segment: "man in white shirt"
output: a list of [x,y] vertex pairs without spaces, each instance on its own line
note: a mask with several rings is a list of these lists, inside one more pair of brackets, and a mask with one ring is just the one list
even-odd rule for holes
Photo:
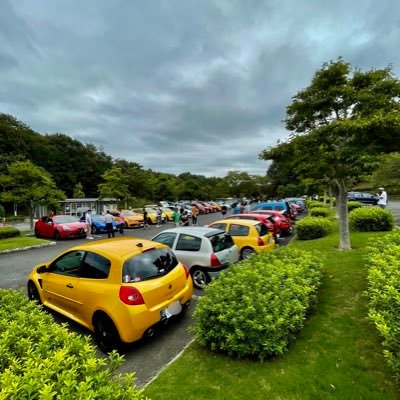
[[105,215],[106,229],[107,230],[108,238],[113,237],[115,237],[114,231],[113,227],[114,217],[111,215],[109,210],[107,210]]
[[86,238],[91,240],[94,239],[91,235],[91,230],[92,222],[91,211],[90,209],[86,212],[85,216],[85,220],[87,227],[87,234]]
[[377,205],[382,208],[385,208],[387,204],[387,194],[383,187],[381,187],[380,189],[379,187],[379,192],[378,197],[379,195],[379,201],[378,199]]

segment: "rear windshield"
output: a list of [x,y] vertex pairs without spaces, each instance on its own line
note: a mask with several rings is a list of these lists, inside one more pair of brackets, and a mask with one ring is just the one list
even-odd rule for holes
[[73,222],[77,222],[79,220],[75,217],[71,216],[57,216],[53,218],[54,222],[58,224],[69,223]]
[[128,283],[131,282],[135,282],[155,278],[169,273],[178,263],[176,258],[170,249],[163,248],[146,252],[125,261],[122,271],[122,282]]
[[266,225],[262,223],[255,225],[255,227],[259,234],[259,236],[264,236],[268,234],[269,232],[269,231]]
[[214,252],[218,252],[227,249],[231,248],[234,244],[233,240],[231,236],[225,233],[220,233],[209,238],[211,242],[212,246]]

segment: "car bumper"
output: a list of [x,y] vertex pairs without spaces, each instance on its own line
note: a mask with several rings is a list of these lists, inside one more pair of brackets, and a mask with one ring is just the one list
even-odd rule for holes
[[263,246],[258,246],[253,249],[257,252],[264,252],[273,251],[275,248],[275,240],[273,243],[269,243]]

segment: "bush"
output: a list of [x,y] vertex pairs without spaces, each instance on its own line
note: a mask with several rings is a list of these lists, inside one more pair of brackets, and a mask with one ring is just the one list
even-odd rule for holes
[[315,207],[310,210],[310,216],[319,217],[327,217],[329,214],[329,210],[325,207]]
[[310,201],[307,203],[307,207],[310,211],[313,208],[327,207],[320,201]]
[[321,278],[321,260],[317,255],[289,248],[283,248],[274,252],[256,254],[251,258],[233,266],[205,289],[205,295],[200,298],[194,313],[196,320],[193,330],[197,335],[197,341],[214,351],[221,351],[236,357],[252,357],[262,360],[270,356],[286,353],[289,342],[294,339],[294,334],[303,327],[307,313],[317,300],[317,292]]
[[4,239],[9,238],[20,236],[20,231],[14,227],[0,227],[0,239]]
[[354,201],[348,201],[347,206],[349,212],[355,209],[359,208],[364,207],[364,204],[360,202]]
[[0,399],[137,399],[144,399],[143,394],[132,385],[134,379],[133,374],[116,375],[115,371],[124,359],[115,352],[111,353],[108,359],[97,358],[95,348],[90,343],[88,337],[82,337],[67,330],[65,326],[55,323],[50,314],[44,313],[37,304],[29,301],[21,291],[0,289]]
[[395,223],[395,218],[393,214],[390,210],[383,209],[378,207],[362,207],[354,210],[349,213],[349,223],[351,228],[357,231],[389,231],[394,229]]
[[368,316],[384,339],[383,344],[384,349],[383,351],[385,359],[394,372],[394,376],[398,383],[400,382],[400,298],[399,294],[400,284],[400,232],[396,231],[378,239],[368,247],[366,261],[369,268],[368,273],[368,284],[367,295],[369,299],[369,311]]
[[306,217],[297,223],[296,230],[297,235],[298,239],[303,240],[307,240],[321,238],[329,234],[331,230],[332,226],[331,222],[325,218],[317,217]]

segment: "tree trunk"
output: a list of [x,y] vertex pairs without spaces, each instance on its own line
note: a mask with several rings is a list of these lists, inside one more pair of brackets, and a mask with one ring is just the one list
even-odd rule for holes
[[348,218],[347,197],[347,185],[343,179],[338,179],[338,187],[339,191],[337,199],[339,218],[339,250],[351,250],[351,246],[350,239]]

